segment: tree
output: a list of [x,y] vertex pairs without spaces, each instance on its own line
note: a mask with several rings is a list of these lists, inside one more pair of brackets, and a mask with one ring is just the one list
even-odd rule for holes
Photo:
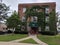
[[6,23],[8,28],[10,28],[14,29],[18,26],[20,25],[20,20],[17,12],[15,11],[14,11],[11,16],[11,17],[8,18]]
[[[26,13],[26,19],[31,16],[37,16],[38,17],[38,21],[39,23],[42,22],[40,23],[44,22],[44,16],[45,18],[44,13],[44,11],[42,12],[40,12],[40,9],[44,10],[44,8],[43,8],[39,6],[34,6],[30,8],[27,8],[27,9],[25,13]],[[40,25],[39,24],[39,26],[40,26]]]
[[[45,12],[45,8],[38,6],[34,6],[30,8],[27,8],[26,13],[25,11],[26,15],[26,21],[29,17],[33,16],[31,17],[36,16],[38,18],[37,23],[41,28],[42,31],[45,30],[45,15],[44,17]],[[39,10],[42,9],[43,11],[43,12]]]
[[[50,25],[50,32],[54,34],[57,34],[57,29],[56,28],[57,26],[56,26],[56,22],[58,22],[56,21],[56,13],[54,9],[52,10],[52,12],[51,11],[49,16],[50,16],[50,22],[49,22],[49,25]],[[51,16],[50,15],[51,15]]]
[[0,28],[1,26],[4,22],[4,26],[6,21],[6,20],[8,16],[7,16],[9,9],[8,5],[7,7],[6,4],[2,3],[0,3]]
[[4,18],[2,20],[7,18],[7,14],[9,10],[9,7],[5,5],[7,4],[1,3],[0,3],[0,18]]

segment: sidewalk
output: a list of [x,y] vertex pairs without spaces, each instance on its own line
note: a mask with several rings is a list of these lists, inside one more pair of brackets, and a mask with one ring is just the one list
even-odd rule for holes
[[26,40],[31,38],[36,41],[39,45],[49,45],[45,43],[38,39],[36,35],[31,35],[31,36],[24,38],[16,40],[11,41],[9,42],[18,43],[20,41]]
[[11,42],[17,42],[18,43],[20,41],[26,40],[32,37],[27,37],[25,38],[24,38],[16,40],[10,41]]
[[37,36],[31,36],[34,41],[35,41],[40,45],[49,45],[45,43],[38,39]]
[[0,42],[0,45],[38,45],[36,44],[31,44],[23,43],[19,43],[7,42]]

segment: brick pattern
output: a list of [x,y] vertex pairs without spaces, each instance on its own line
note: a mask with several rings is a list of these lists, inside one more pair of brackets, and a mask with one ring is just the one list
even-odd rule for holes
[[51,2],[49,3],[33,3],[23,4],[19,4],[18,7],[18,13],[20,18],[22,18],[25,14],[23,12],[23,8],[27,8],[25,7],[29,8],[33,6],[37,6],[36,5],[43,7],[46,6],[49,6],[49,10],[51,13],[52,9],[55,9],[56,3],[55,2]]

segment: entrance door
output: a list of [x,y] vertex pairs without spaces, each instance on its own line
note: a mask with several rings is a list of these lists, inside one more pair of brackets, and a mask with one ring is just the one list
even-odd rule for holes
[[37,16],[31,16],[31,20],[29,26],[31,27],[30,34],[34,35],[37,34],[38,27],[37,22]]
[[38,33],[38,27],[31,27],[30,33],[32,34],[30,35],[34,35]]

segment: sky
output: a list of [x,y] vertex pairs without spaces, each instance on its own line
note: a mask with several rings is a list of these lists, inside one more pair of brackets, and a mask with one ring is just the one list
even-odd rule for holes
[[2,0],[2,2],[6,4],[8,6],[10,6],[10,10],[13,11],[15,10],[18,11],[18,4],[29,3],[39,3],[52,2],[56,2],[56,12],[60,12],[60,8],[59,10],[60,6],[60,0]]

